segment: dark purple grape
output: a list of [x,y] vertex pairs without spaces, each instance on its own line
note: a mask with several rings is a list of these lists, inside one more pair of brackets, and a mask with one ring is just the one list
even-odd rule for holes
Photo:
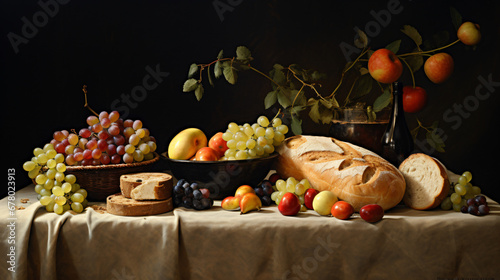
[[203,208],[201,209],[210,209],[213,204],[213,200],[209,199],[211,198],[205,198],[205,197],[201,199],[201,201]]
[[270,197],[266,195],[266,196],[261,197],[261,201],[263,206],[267,206],[271,205],[272,201]]
[[264,180],[260,185],[260,187],[264,188],[264,186],[268,186],[272,188],[272,184],[273,185],[269,180]]
[[264,192],[262,188],[261,187],[257,187],[254,189],[256,194],[258,195],[256,196],[262,197],[264,196]]
[[184,179],[180,179],[177,183],[177,185],[183,186],[184,184],[185,182],[186,184],[186,180]]
[[194,189],[193,192],[193,198],[196,200],[201,200],[203,197],[203,195],[201,191],[197,189]]
[[179,194],[184,194],[184,188],[182,186],[178,185],[177,184],[174,188],[174,192],[177,196]]
[[186,195],[183,199],[182,206],[186,207],[187,208],[192,208],[193,206],[193,201],[191,197],[186,197]]
[[466,201],[468,207],[469,206],[476,205],[476,202],[474,198],[471,198]]
[[190,183],[186,182],[182,185],[185,189],[186,189],[190,187]]
[[481,205],[486,204],[486,197],[481,195],[480,196],[476,196],[474,199],[478,205]]
[[197,210],[202,210],[204,209],[201,200],[194,199],[192,202],[193,204],[193,208]]
[[460,209],[462,213],[468,213],[468,206],[465,206],[465,205],[460,208]]
[[200,187],[198,183],[194,182],[195,183],[191,183],[191,185],[190,185],[193,190],[196,190],[200,188]]
[[269,197],[274,191],[271,185],[263,184],[261,186],[264,192],[264,194],[268,195]]
[[490,211],[490,209],[488,205],[483,204],[478,207],[478,211],[480,215],[488,215]]
[[182,197],[174,197],[174,202],[173,200],[174,204],[174,207],[179,207],[182,203]]
[[189,186],[186,188],[184,188],[184,192],[185,196],[189,197],[193,197],[193,191],[191,187]]
[[477,215],[479,214],[478,210],[478,206],[474,205],[470,205],[469,207],[468,205],[468,213],[473,215]]

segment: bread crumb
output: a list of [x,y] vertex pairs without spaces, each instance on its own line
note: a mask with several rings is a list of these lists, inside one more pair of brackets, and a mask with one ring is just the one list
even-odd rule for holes
[[25,198],[24,198],[19,201],[22,203],[28,203],[29,201],[29,199]]
[[16,206],[16,210],[23,210],[26,208],[21,206]]
[[102,214],[106,213],[106,207],[102,206],[95,205],[91,205],[87,207],[90,208],[91,208],[98,213]]

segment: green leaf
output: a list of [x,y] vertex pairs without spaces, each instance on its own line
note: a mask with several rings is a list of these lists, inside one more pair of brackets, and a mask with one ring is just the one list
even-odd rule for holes
[[207,69],[207,77],[208,75],[209,84],[213,87],[214,87],[214,83],[212,77],[212,75],[210,71],[210,64]]
[[251,54],[250,50],[247,47],[243,46],[238,46],[236,50],[236,59],[246,62],[252,60]]
[[320,107],[320,119],[323,124],[327,124],[331,123],[331,122],[333,118],[333,111],[324,107]]
[[[424,64],[424,60],[422,55],[418,54],[419,55],[412,55],[405,58],[403,59],[407,62],[411,69],[413,73],[414,73],[420,69],[423,65]],[[417,49],[413,50],[416,51],[417,51]]]
[[276,103],[277,99],[277,91],[270,91],[266,96],[264,100],[265,108],[266,109],[270,108],[272,106]]
[[219,61],[217,61],[214,66],[214,72],[215,78],[219,78],[222,74],[222,69],[221,65]]
[[357,99],[362,97],[366,95],[371,92],[373,83],[373,79],[371,75],[365,74],[358,79],[352,90],[351,97],[349,98],[353,99]]
[[283,108],[287,108],[287,107],[291,106],[291,102],[289,97],[288,97],[285,92],[281,87],[280,89],[277,93],[277,98],[279,103]]
[[292,108],[290,108],[291,113],[295,115],[297,115],[302,111],[306,109],[306,106],[295,106]]
[[199,68],[197,64],[195,63],[193,63],[192,65],[191,63],[188,74],[188,78],[190,78],[195,74],[197,73]]
[[191,79],[186,80],[183,86],[183,92],[190,92],[196,89],[197,88],[199,83],[198,82],[196,79],[191,78]]
[[455,27],[456,31],[458,31],[458,30],[461,25],[463,21],[462,16],[454,7],[450,7],[450,12],[453,26]]
[[236,83],[237,79],[237,73],[234,67],[233,68],[231,64],[229,61],[225,61],[222,65],[223,70],[223,74],[225,78],[229,83],[234,85]]
[[301,135],[302,133],[302,121],[299,117],[292,115],[291,125],[291,129],[295,136],[296,135]]
[[281,70],[276,69],[272,69],[270,72],[270,76],[275,83],[279,85],[284,85],[286,81],[286,77],[283,71]]
[[445,152],[444,148],[445,146],[444,142],[441,137],[437,134],[434,132],[436,132],[435,128],[434,130],[428,131],[426,134],[426,139],[429,145],[435,149],[439,152]]
[[366,33],[359,29],[357,29],[358,37],[354,41],[355,46],[361,49],[366,48],[368,45],[368,38],[366,34]]
[[326,74],[325,73],[321,73],[315,70],[311,73],[311,75],[310,76],[312,81],[318,81],[318,80],[326,78]]
[[220,50],[217,56],[218,61],[219,60],[223,58],[223,50]]
[[197,100],[200,101],[203,95],[204,91],[203,85],[202,84],[198,84],[198,86],[195,90],[195,95]]
[[375,112],[379,112],[390,104],[392,97],[392,95],[389,89],[390,88],[386,88],[383,93],[383,94],[378,97],[375,101],[373,107],[373,111]]
[[369,70],[365,67],[361,67],[359,70],[359,73],[362,75],[369,74]]
[[403,29],[400,30],[404,33],[414,41],[418,48],[422,43],[422,38],[418,31],[412,26],[408,25],[404,25]]
[[308,105],[311,105],[310,109],[309,116],[315,123],[319,123],[320,118],[319,105],[319,100],[317,100],[312,98],[308,100]]
[[273,69],[280,70],[284,70],[284,67],[282,65],[278,64],[274,64],[273,67]]
[[385,48],[391,51],[395,54],[399,51],[400,45],[401,44],[401,40],[397,40],[387,45]]
[[306,97],[304,93],[304,91],[303,90],[297,98],[297,94],[299,94],[299,90],[293,89],[290,91],[291,101],[293,101],[295,100],[294,106],[305,106],[307,102]]
[[431,38],[424,41],[423,44],[423,49],[427,50],[431,50],[440,47],[449,43],[449,39],[450,37],[449,32],[445,30],[443,30],[431,36]]

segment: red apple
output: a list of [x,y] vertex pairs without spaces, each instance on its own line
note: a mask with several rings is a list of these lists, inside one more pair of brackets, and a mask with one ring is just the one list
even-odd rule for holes
[[383,48],[376,51],[370,56],[368,63],[368,67],[370,75],[377,81],[383,83],[392,83],[399,79],[402,73],[403,69],[402,63],[395,54],[391,51],[387,49]]
[[360,214],[361,218],[368,222],[373,223],[378,221],[382,219],[384,215],[384,211],[382,207],[380,205],[374,204],[370,204],[363,206],[360,210]]
[[312,188],[308,188],[310,189],[307,189],[304,195],[304,203],[307,208],[311,210],[313,210],[313,203],[314,197],[320,192],[317,190]]
[[219,158],[224,156],[225,151],[228,149],[227,145],[227,141],[226,141],[223,139],[222,138],[223,133],[221,132],[219,132],[212,136],[209,141],[208,146],[218,152],[218,154]]
[[459,28],[457,32],[457,36],[460,41],[466,45],[474,45],[478,44],[481,39],[481,37],[480,28],[478,24],[475,24],[471,22],[464,22]]
[[352,205],[344,201],[338,201],[332,206],[331,213],[333,217],[343,220],[349,219],[354,212],[354,209]]
[[427,97],[426,90],[420,87],[404,86],[403,89],[403,108],[405,112],[411,113],[415,113],[419,111],[425,106]]
[[209,147],[202,147],[204,148],[200,148],[196,153],[195,158],[196,161],[216,161],[219,159],[218,154],[218,152],[213,149]]
[[301,206],[299,199],[294,193],[286,192],[283,196],[279,203],[278,208],[278,209],[282,215],[288,216],[292,216],[297,215],[300,210]]
[[447,80],[451,75],[453,71],[454,67],[454,63],[453,59],[449,54],[445,53],[437,53],[427,59],[424,65],[424,71],[428,78],[433,82],[437,84],[441,83]]

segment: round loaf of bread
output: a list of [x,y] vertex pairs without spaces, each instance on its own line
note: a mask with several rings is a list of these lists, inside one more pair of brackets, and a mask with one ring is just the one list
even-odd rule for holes
[[126,198],[132,198],[132,191],[137,187],[148,181],[154,180],[158,182],[158,187],[155,188],[155,199],[161,200],[166,199],[171,197],[171,193],[173,186],[172,180],[172,176],[168,174],[164,173],[156,172],[146,172],[142,173],[136,173],[121,175],[120,178],[120,187],[122,195]]
[[106,211],[111,214],[123,216],[143,216],[161,214],[173,210],[173,205],[172,198],[167,199],[163,200],[145,201],[139,201],[125,197],[120,193],[108,196],[106,202]]
[[403,176],[397,168],[381,157],[374,153],[358,146],[329,137],[315,136],[294,136],[285,140],[277,150],[279,154],[276,170],[283,177],[293,177],[297,179],[308,179],[313,188],[320,191],[330,190],[340,199],[350,203],[356,211],[368,204],[379,204],[385,211],[397,205],[402,199],[405,192],[405,181]]
[[440,205],[447,195],[450,187],[450,185],[446,169],[439,161],[425,154],[419,153],[411,155],[401,163],[399,169],[404,175],[407,185],[403,201],[409,207],[419,210],[423,210],[432,209]]

